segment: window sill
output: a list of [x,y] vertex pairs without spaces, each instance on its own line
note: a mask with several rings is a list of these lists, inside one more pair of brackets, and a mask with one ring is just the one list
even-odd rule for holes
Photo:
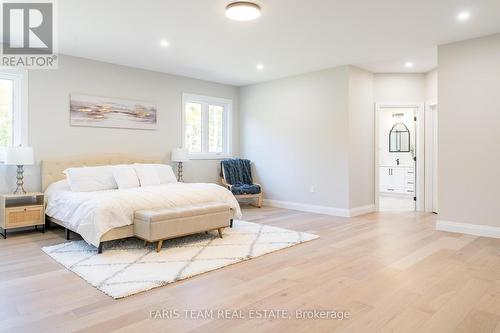
[[221,155],[205,154],[190,154],[189,157],[190,160],[221,160],[226,159],[233,158],[233,156],[228,154]]

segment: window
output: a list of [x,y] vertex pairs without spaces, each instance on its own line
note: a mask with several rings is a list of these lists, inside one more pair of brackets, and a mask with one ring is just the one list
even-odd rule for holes
[[0,73],[0,161],[4,161],[5,149],[10,146],[23,145],[27,145],[27,111],[26,92],[27,88],[26,79],[27,75],[25,71],[3,70]]
[[231,130],[230,125],[232,101],[226,99],[188,94],[183,94],[183,144],[188,150],[192,158],[206,159],[230,157],[231,153]]

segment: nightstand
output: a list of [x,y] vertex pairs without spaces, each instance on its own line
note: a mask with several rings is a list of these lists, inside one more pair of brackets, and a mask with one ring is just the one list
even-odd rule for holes
[[3,232],[2,237],[6,238],[7,234],[7,230],[16,228],[34,226],[37,231],[39,226],[42,227],[40,231],[45,233],[44,193],[38,192],[31,192],[33,193],[19,194],[6,194],[0,195],[0,227]]

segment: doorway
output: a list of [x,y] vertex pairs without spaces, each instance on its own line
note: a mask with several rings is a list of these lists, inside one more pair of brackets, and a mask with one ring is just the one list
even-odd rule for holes
[[423,180],[423,169],[419,171],[418,156],[421,151],[420,146],[420,128],[418,120],[421,115],[422,109],[421,105],[417,104],[398,105],[394,104],[377,104],[375,109],[376,117],[376,137],[375,180],[376,178],[375,194],[377,210],[382,211],[410,211],[421,210],[418,199],[420,175]]

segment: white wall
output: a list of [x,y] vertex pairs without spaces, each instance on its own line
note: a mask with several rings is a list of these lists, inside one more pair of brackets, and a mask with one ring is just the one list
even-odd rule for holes
[[[127,153],[145,156],[160,156],[169,162],[171,149],[181,144],[181,94],[186,92],[233,99],[233,146],[235,154],[239,152],[238,127],[238,102],[239,88],[215,83],[137,69],[68,56],[60,56],[58,70],[30,70],[29,75],[29,142],[34,147],[36,161],[90,153]],[[71,127],[69,119],[69,95],[75,93],[151,101],[157,103],[159,124],[158,129],[154,131],[81,127]],[[203,161],[191,161],[185,164],[185,181],[197,181],[218,182],[218,160],[205,160]],[[15,167],[1,166],[0,190],[7,193],[15,188]],[[27,190],[40,190],[40,168],[36,166],[26,167]]]
[[349,181],[350,185],[349,204],[350,209],[373,205],[375,201],[374,194],[375,177],[373,168],[375,155],[374,138],[374,121],[375,117],[374,110],[374,78],[373,74],[364,70],[351,66],[349,68]]
[[416,73],[416,74],[408,73],[410,74],[401,74],[398,73],[394,74],[374,74],[374,85],[375,103],[413,103],[417,102],[422,103],[426,101],[426,87],[425,74]]
[[[266,199],[347,210],[373,204],[374,169],[373,130],[374,126],[373,101],[373,77],[371,73],[349,66],[335,68],[241,88],[240,132],[241,136],[241,154],[254,162],[258,179],[264,188]],[[309,192],[312,185],[314,192]]]
[[438,95],[437,97],[438,89],[438,70],[436,69],[425,74],[425,90],[426,88],[425,96],[426,102],[430,102],[434,103],[438,101]]
[[[500,151],[498,145],[500,141],[500,34],[441,46],[438,50],[439,80],[438,84],[439,100],[438,125],[439,147],[439,173],[439,220],[500,228],[500,178],[498,172],[500,161]],[[500,237],[500,229],[496,229],[497,237]],[[471,231],[482,230],[472,227]]]
[[[348,80],[349,70],[348,66],[336,68],[240,88],[240,111],[241,155],[255,163],[257,180],[263,185],[266,199],[342,208],[346,209],[349,205],[348,139]],[[310,193],[310,186],[314,186],[314,193]]]

